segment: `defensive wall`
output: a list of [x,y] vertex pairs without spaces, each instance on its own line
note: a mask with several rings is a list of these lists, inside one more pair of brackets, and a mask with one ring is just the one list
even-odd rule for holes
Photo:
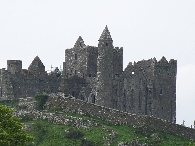
[[186,139],[195,141],[195,129],[172,123],[168,121],[156,118],[150,116],[138,115],[132,114],[109,108],[94,104],[90,103],[80,100],[72,98],[65,97],[61,96],[54,95],[50,96],[45,106],[48,109],[62,108],[62,109],[76,112],[81,113],[85,115],[88,115],[96,117],[102,119],[115,125],[118,125],[125,124],[133,126],[135,128],[149,129],[149,130],[166,132],[167,133],[176,135]]

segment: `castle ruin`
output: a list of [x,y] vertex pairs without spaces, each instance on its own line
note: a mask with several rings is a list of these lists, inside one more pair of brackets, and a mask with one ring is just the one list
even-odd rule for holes
[[3,69],[0,70],[1,80],[0,87],[1,85],[1,97],[8,98],[15,98],[31,96],[41,93],[63,92],[67,96],[71,96],[84,101],[119,110],[139,115],[148,115],[163,119],[175,123],[176,121],[176,86],[177,60],[172,59],[168,62],[164,56],[159,62],[155,58],[131,63],[131,61],[123,71],[123,48],[115,47],[113,45],[113,41],[107,26],[106,26],[99,39],[98,47],[90,46],[86,46],[81,36],[79,37],[73,48],[65,50],[65,61],[63,64],[63,71],[61,76],[54,74],[56,73],[46,74],[44,66],[39,58],[37,56],[27,70],[22,69],[22,62],[17,60],[8,60],[7,65],[7,70]]

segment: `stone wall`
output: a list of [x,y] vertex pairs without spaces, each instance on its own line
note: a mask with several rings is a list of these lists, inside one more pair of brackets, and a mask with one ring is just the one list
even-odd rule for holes
[[147,115],[156,117],[174,122],[176,122],[176,80],[177,60],[171,60],[168,62],[165,57],[161,57],[163,58],[157,62],[155,58],[147,60],[143,60],[138,62],[134,62],[134,64],[130,63],[125,70],[123,75],[124,77],[124,93],[126,102],[125,103],[126,109],[125,111],[142,115]]
[[31,96],[35,96],[36,94],[47,93],[57,93],[59,89],[60,85],[61,78],[58,74],[53,72],[49,74],[48,75],[45,71],[45,67],[41,61],[37,55],[29,67],[29,70],[25,69],[22,69],[22,62],[19,60],[8,60],[8,70],[2,69],[0,69],[0,78],[1,76],[0,83],[0,98],[4,99],[17,98],[27,97]]
[[53,96],[50,96],[45,106],[46,106],[47,109],[52,109],[59,108],[59,107],[65,110],[66,109],[70,111],[72,111],[92,116],[99,118],[116,125],[127,124],[132,126],[136,128],[140,128],[152,130],[156,130],[164,132],[171,134],[177,135],[183,138],[195,141],[195,129],[190,128],[182,126],[182,125],[175,124],[168,121],[156,118],[149,116],[138,115],[132,114],[125,112],[123,112],[109,108],[104,107],[99,105],[93,104],[76,99],[69,98],[61,96],[57,96],[51,95]]
[[123,70],[123,48],[114,47],[112,38],[107,26],[106,26],[99,39],[98,47],[86,46],[82,38],[80,36],[72,49],[65,49],[65,57],[63,77],[61,84],[61,91],[65,93],[65,95],[71,95],[76,98],[103,106],[116,109],[135,114],[152,116],[163,119],[168,120],[172,122],[176,122],[176,83],[177,61],[172,59],[168,62],[164,56],[159,62],[155,58],[131,63]]

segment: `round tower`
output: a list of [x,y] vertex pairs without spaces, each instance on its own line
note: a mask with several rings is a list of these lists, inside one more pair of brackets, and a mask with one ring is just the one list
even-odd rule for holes
[[111,37],[110,33],[107,27],[108,26],[106,26],[101,35],[98,41],[99,41],[98,47],[98,51],[97,68],[97,85],[95,103],[100,105],[108,107],[112,107],[112,87],[113,69],[113,41]]

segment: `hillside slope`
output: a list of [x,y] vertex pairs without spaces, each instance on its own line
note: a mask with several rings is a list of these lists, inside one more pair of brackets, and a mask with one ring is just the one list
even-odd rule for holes
[[[127,146],[132,145],[136,146],[143,145],[165,146],[180,145],[195,145],[195,142],[170,134],[156,130],[149,129],[144,127],[135,127],[125,124],[118,125],[100,118],[94,116],[89,114],[85,114],[80,110],[71,110],[67,108],[53,105],[54,106],[50,106],[50,109],[39,111],[34,109],[30,106],[25,106],[20,103],[19,107],[17,103],[19,101],[1,101],[1,104],[6,104],[15,107],[16,110],[15,115],[19,116],[24,124],[24,128],[32,135],[35,137],[34,142],[27,145],[31,146],[35,145],[42,146],[89,146],[97,145],[100,146],[104,145],[121,146]],[[48,99],[47,105],[52,104],[51,99]]]

